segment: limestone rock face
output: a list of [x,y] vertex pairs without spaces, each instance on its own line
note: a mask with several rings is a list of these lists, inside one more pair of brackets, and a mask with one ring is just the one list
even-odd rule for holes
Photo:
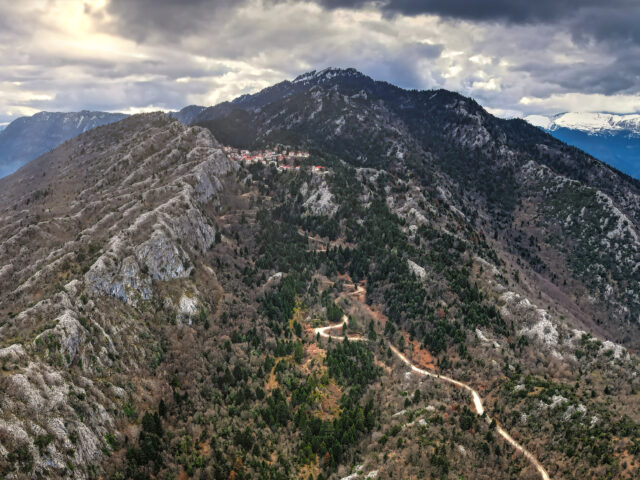
[[180,213],[180,217],[173,217],[166,220],[166,224],[172,233],[174,238],[183,239],[193,247],[195,246],[202,251],[207,250],[214,242],[216,231],[214,227],[208,224],[206,219],[198,208],[190,208]]
[[427,276],[426,270],[422,267],[414,262],[410,260],[408,260],[408,265],[411,270],[419,279],[424,280]]
[[7,347],[0,349],[0,360],[8,360],[15,361],[26,354],[24,348],[18,344],[14,344]]
[[308,197],[303,204],[309,214],[316,215],[320,215],[332,217],[336,213],[338,206],[334,201],[333,195],[330,191],[328,186],[325,180],[317,177],[312,180],[310,185],[305,184],[303,190]]
[[192,267],[185,268],[186,257],[164,233],[160,232],[154,232],[150,238],[135,249],[137,259],[146,269],[146,270],[153,280],[168,280],[176,278],[180,278],[188,276]]
[[86,281],[95,293],[109,295],[117,298],[125,302],[135,305],[139,297],[145,300],[150,298],[151,292],[149,279],[142,277],[141,271],[139,265],[134,257],[128,256],[120,262],[115,261],[111,258],[100,258],[91,268],[84,277]]
[[86,339],[86,331],[74,316],[72,311],[66,309],[64,313],[55,320],[56,324],[54,328],[46,330],[41,334],[37,336],[35,341],[45,341],[49,342],[53,339],[60,343],[60,351],[66,358],[66,363],[69,364],[73,361],[77,354],[81,345]]
[[[112,429],[114,425],[112,416],[100,405],[91,417],[80,420],[73,418],[73,410],[70,406],[77,395],[85,393],[84,389],[65,380],[62,375],[50,367],[39,363],[31,363],[24,372],[7,377],[3,399],[3,408],[7,411],[19,411],[18,404],[22,410],[21,416],[10,415],[0,419],[0,429],[5,440],[0,453],[6,455],[8,450],[22,445],[33,460],[33,476],[61,476],[67,468],[68,452],[74,451],[70,461],[79,465],[97,462],[102,456],[103,434]],[[31,439],[47,435],[53,440],[43,448],[37,448]],[[66,477],[69,478],[84,478],[81,471]],[[76,439],[74,444],[69,438]]]
[[198,302],[197,298],[184,295],[179,299],[178,312],[180,320],[190,325],[192,322],[192,318],[196,316],[198,312]]

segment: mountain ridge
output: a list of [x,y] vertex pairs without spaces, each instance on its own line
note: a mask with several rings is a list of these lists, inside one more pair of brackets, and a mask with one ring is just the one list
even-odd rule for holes
[[[229,102],[224,102],[215,106],[206,108],[191,121],[196,124],[203,124],[207,122],[214,122],[223,116],[230,120],[235,131],[238,123],[247,123],[246,113],[254,114],[269,104],[300,93],[315,86],[335,84],[338,80],[344,86],[351,84],[367,89],[374,93],[386,89],[390,92],[394,91],[406,94],[425,94],[430,91],[429,96],[440,94],[449,97],[452,101],[463,101],[470,105],[475,103],[473,99],[464,97],[456,93],[441,89],[426,91],[405,90],[384,82],[376,81],[352,68],[343,69],[330,67],[320,71],[314,70],[300,75],[292,81],[286,80],[256,93],[243,95]],[[516,130],[520,128],[514,126],[518,119],[505,120],[494,117],[476,104],[474,112],[482,111],[485,118],[492,118],[493,128],[498,124],[504,125],[511,131],[509,136],[514,135]],[[637,177],[634,169],[629,167],[629,161],[618,162],[610,156],[606,156],[604,164],[616,170],[622,171],[615,166],[621,167],[624,175]],[[570,138],[561,135],[563,131],[558,132],[559,127],[548,131],[552,138],[571,144]],[[248,148],[254,140],[250,134],[247,138],[238,139],[235,134],[232,142]],[[587,148],[588,151],[602,157],[597,149]],[[531,129],[525,134],[529,137],[534,137],[535,133]],[[540,123],[543,116],[539,119],[529,118],[529,120]],[[578,148],[583,143],[577,143]],[[632,120],[626,119],[627,124]],[[384,98],[384,94],[378,96]]]
[[[456,115],[456,119],[465,123],[484,121],[491,130],[496,130],[495,135],[499,140],[515,138],[525,135],[556,149],[567,149],[551,135],[544,137],[536,134],[536,129],[519,119],[504,120],[491,115],[472,99],[443,89],[423,91],[405,90],[384,82],[376,81],[352,68],[346,69],[328,68],[319,72],[311,71],[296,78],[305,80],[296,83],[284,81],[251,95],[244,95],[235,100],[207,108],[191,122],[202,125],[224,117],[233,122],[247,122],[245,115],[256,116],[269,114],[263,111],[265,107],[276,102],[281,102],[315,88],[336,87],[339,81],[341,88],[356,98],[365,90],[377,100],[383,102],[390,97],[400,106],[393,112],[402,114],[410,110],[409,103],[420,102],[422,107],[427,107],[431,100],[433,104],[432,109],[433,115],[447,114],[447,110]],[[242,139],[243,146],[251,146],[262,133],[252,132]],[[581,161],[588,165],[595,159],[585,156]],[[605,169],[613,168],[612,172],[619,172],[616,168],[601,162]],[[433,117],[423,116],[420,120],[430,122]],[[453,107],[457,105],[464,105],[456,111]],[[640,184],[632,180],[637,188]],[[556,169],[562,165],[555,165]]]
[[39,112],[30,117],[21,117],[13,121],[0,131],[0,177],[6,176],[16,170],[29,161],[56,147],[65,141],[79,134],[105,124],[111,123],[126,118],[126,114],[83,110],[79,112]]

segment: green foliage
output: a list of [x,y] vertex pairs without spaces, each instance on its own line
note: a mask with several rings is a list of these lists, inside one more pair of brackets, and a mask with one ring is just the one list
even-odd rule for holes
[[126,416],[130,419],[132,419],[132,420],[137,418],[137,413],[134,406],[131,402],[126,402],[123,406],[123,411]]
[[380,374],[380,367],[375,365],[373,354],[363,342],[345,340],[336,343],[333,348],[328,349],[325,361],[327,365],[330,375],[335,378],[341,383],[354,389],[358,392],[363,391],[364,387],[374,381]]
[[309,458],[309,451],[329,460],[324,466],[331,469],[342,462],[347,448],[358,441],[361,434],[370,431],[375,423],[375,414],[372,400],[368,401],[364,407],[358,404],[357,400],[348,395],[344,395],[341,400],[340,406],[342,410],[339,416],[333,422],[314,417],[298,416],[298,427],[302,432],[302,446],[303,458]]
[[282,331],[283,325],[287,325],[289,320],[292,316],[296,305],[296,296],[303,292],[306,285],[306,281],[296,274],[290,274],[281,280],[277,287],[274,291],[267,293],[262,300],[262,306],[264,314],[270,321],[270,326],[277,334]]
[[111,433],[107,433],[105,436],[105,440],[107,444],[112,450],[116,450],[118,447],[118,442],[114,435]]
[[126,451],[127,471],[127,478],[148,478],[149,473],[157,473],[164,463],[162,453],[164,449],[163,430],[160,417],[157,413],[146,412],[143,417],[137,446],[129,446]]
[[[17,468],[21,471],[25,472],[29,472],[32,470],[34,463],[33,455],[31,453],[27,444],[21,444],[16,447],[8,453],[6,459],[9,464],[13,466],[9,471],[13,471],[13,468]],[[0,469],[0,473],[3,473]]]
[[268,398],[267,396],[267,406],[261,412],[262,417],[267,424],[273,428],[286,426],[291,417],[291,411],[286,399],[279,388],[276,388]]
[[[327,260],[333,263],[337,271],[348,271],[355,282],[366,279],[368,294],[367,299],[376,298],[386,305],[386,313],[390,320],[385,327],[387,335],[395,324],[404,326],[435,354],[445,350],[451,344],[462,344],[466,337],[465,329],[472,330],[479,326],[490,327],[500,334],[507,334],[506,324],[495,307],[487,303],[485,298],[476,285],[470,282],[470,269],[461,256],[467,249],[464,243],[450,235],[423,225],[418,230],[418,234],[427,245],[419,251],[401,230],[402,220],[390,212],[383,199],[376,198],[369,208],[359,213],[363,218],[362,223],[347,223],[346,235],[358,240],[356,249],[333,248],[326,252]],[[437,299],[431,299],[424,286],[409,269],[408,260],[412,258],[422,265],[427,265],[447,282],[452,293],[456,295],[456,320],[436,317]]]
[[[569,265],[574,275],[585,283],[591,292],[607,302],[610,294],[605,292],[611,283],[618,285],[613,291],[619,303],[628,306],[628,311],[638,310],[640,305],[634,293],[640,289],[640,273],[634,266],[640,258],[640,254],[635,246],[629,232],[621,229],[625,224],[599,195],[597,189],[569,183],[556,188],[544,188],[545,195],[540,209],[547,219],[552,221],[556,228],[557,247],[567,255]],[[635,320],[631,314],[627,314],[625,318],[629,321]],[[619,261],[626,257],[631,261]]]
[[475,426],[477,422],[477,416],[466,406],[464,406],[459,419],[460,426],[463,431],[469,430]]
[[430,459],[431,464],[435,467],[442,477],[446,478],[450,468],[450,464],[448,458],[445,445],[436,446],[435,450]]
[[258,213],[257,218],[260,224],[260,239],[259,257],[256,263],[256,267],[267,270],[272,269],[285,272],[297,270],[302,266],[313,265],[314,254],[307,249],[307,239],[298,233],[298,216],[289,209],[293,207],[285,205],[283,208],[275,210],[269,213],[262,211]]
[[42,452],[49,444],[52,440],[52,439],[51,435],[47,434],[43,434],[45,435],[38,435],[34,440],[34,445]]
[[332,301],[328,301],[326,305],[327,313],[327,318],[328,322],[333,324],[339,322],[342,318],[344,314],[343,310],[339,307]]

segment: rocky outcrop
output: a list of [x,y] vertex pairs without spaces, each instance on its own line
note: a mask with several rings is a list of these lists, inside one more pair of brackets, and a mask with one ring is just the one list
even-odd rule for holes
[[51,343],[52,340],[58,343],[60,347],[60,351],[64,356],[66,364],[71,364],[78,353],[81,344],[85,341],[87,332],[84,328],[74,316],[72,311],[67,310],[55,320],[56,324],[52,329],[46,330],[35,338],[35,343],[42,342]]
[[412,272],[421,280],[422,280],[426,279],[427,275],[427,273],[425,269],[411,260],[407,260],[408,265]]
[[[95,404],[90,408],[90,416],[78,420],[71,405],[78,405],[78,398],[85,398],[88,392],[81,386],[69,383],[61,374],[50,367],[39,363],[32,363],[21,373],[11,375],[0,381],[0,387],[3,392],[3,402],[0,421],[0,437],[2,441],[0,453],[6,457],[13,453],[23,470],[27,463],[31,464],[33,475],[45,478],[54,475],[69,478],[86,478],[81,470],[68,472],[69,461],[78,465],[86,465],[94,463],[102,457],[103,435],[114,428],[113,418],[101,404]],[[39,439],[37,447],[34,443],[35,439]],[[86,402],[81,402],[83,409]]]
[[135,254],[137,259],[153,280],[168,280],[176,278],[182,278],[188,276],[192,267],[185,268],[185,263],[189,260],[163,232],[155,231],[148,240],[135,248]]
[[128,256],[120,261],[112,257],[104,256],[97,260],[85,276],[85,280],[91,291],[97,294],[103,294],[110,295],[130,304],[135,305],[139,299],[148,300],[151,296],[151,284],[147,276],[143,276],[139,265],[133,256]]
[[305,183],[301,189],[301,192],[306,198],[303,205],[310,215],[327,216],[332,217],[336,212],[338,207],[334,201],[333,195],[330,191],[329,187],[324,179],[315,177],[309,185]]
[[186,295],[182,295],[179,301],[178,308],[178,316],[181,321],[191,326],[192,319],[198,314],[199,307],[199,303],[197,298]]
[[[185,131],[183,135],[191,135],[192,146],[185,157],[185,162],[173,164],[179,175],[163,189],[172,195],[153,209],[142,211],[144,206],[137,203],[128,208],[139,211],[136,220],[123,232],[110,239],[108,250],[92,266],[85,276],[85,280],[93,292],[113,296],[131,305],[136,305],[139,300],[151,299],[153,281],[165,281],[188,277],[194,269],[188,252],[206,251],[215,243],[216,229],[200,208],[204,204],[215,207],[219,204],[217,196],[224,186],[218,177],[226,175],[238,167],[221,152],[219,145],[206,130],[193,127]],[[149,237],[140,243],[135,240],[145,236]],[[168,156],[173,157],[175,149],[171,149]],[[184,170],[191,165],[191,170]]]

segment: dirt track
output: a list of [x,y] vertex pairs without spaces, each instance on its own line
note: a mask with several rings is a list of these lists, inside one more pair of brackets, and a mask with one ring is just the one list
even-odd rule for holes
[[[489,424],[492,419],[485,412],[482,400],[477,391],[468,385],[455,379],[420,368],[415,365],[402,353],[394,346],[391,345],[390,348],[396,356],[414,372],[424,376],[428,376],[454,385],[470,392],[472,397],[474,407],[477,414],[484,417]],[[521,445],[506,432],[501,426],[497,425],[496,431],[512,446],[524,455],[537,470],[543,480],[550,480],[550,476],[542,465],[535,456]],[[330,335],[327,331],[342,327],[346,316],[341,323],[323,327],[314,328],[314,334],[320,335],[321,337],[342,340],[344,337]],[[360,336],[348,337],[351,341],[367,341],[366,338]]]

